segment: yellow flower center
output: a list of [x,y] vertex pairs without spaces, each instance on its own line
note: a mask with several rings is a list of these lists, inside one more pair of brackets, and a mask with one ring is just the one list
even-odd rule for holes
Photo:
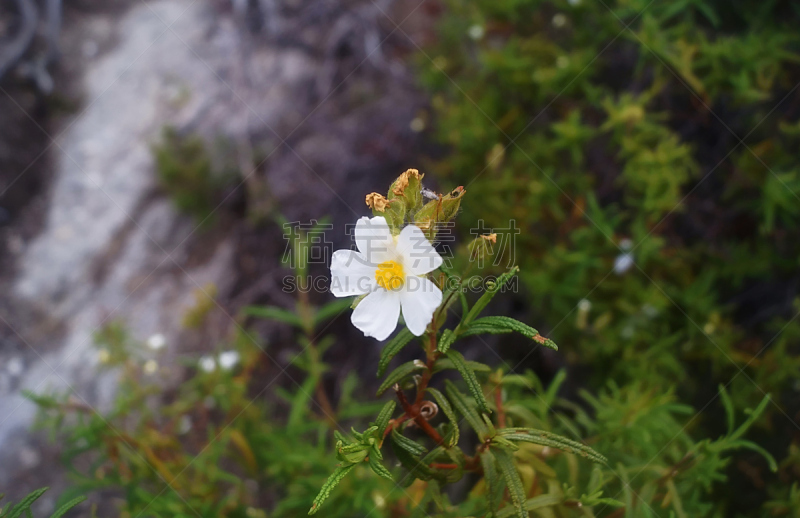
[[378,285],[388,290],[395,290],[400,288],[404,282],[404,271],[402,265],[395,261],[388,261],[378,265],[378,268],[375,273],[375,277]]

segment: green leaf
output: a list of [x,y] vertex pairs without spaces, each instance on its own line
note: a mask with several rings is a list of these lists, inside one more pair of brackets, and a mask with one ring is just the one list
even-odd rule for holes
[[369,465],[373,472],[382,477],[393,481],[394,479],[392,475],[374,455],[370,455],[368,461]]
[[422,445],[405,436],[394,428],[391,433],[392,440],[394,444],[411,454],[411,455],[418,456],[425,454],[428,450]]
[[[433,373],[448,369],[456,369],[456,365],[449,358],[440,358],[435,362],[432,372]],[[466,361],[465,363],[469,369],[475,372],[491,372],[491,369],[488,365],[473,361]]]
[[466,382],[469,392],[475,400],[480,411],[486,413],[491,413],[484,395],[482,388],[475,375],[474,371],[469,368],[460,352],[453,350],[449,350],[446,355],[453,363]]
[[390,400],[384,405],[379,414],[375,422],[380,438],[382,438],[388,424],[391,418],[396,406],[396,402],[394,400]]
[[724,386],[721,383],[719,386],[719,393],[725,410],[727,423],[727,435],[729,436],[733,433],[735,424],[735,413],[734,406]]
[[[540,495],[525,501],[524,508],[527,511],[532,511],[561,504],[564,501],[562,496],[551,494],[543,494],[545,495]],[[515,513],[516,509],[512,508],[506,508],[496,513],[494,518],[510,518]]]
[[553,433],[540,430],[525,428],[506,428],[498,431],[498,436],[513,441],[528,442],[540,445],[551,447],[579,455],[598,463],[607,464],[607,459],[602,455],[584,444]]
[[479,415],[468,401],[466,397],[460,392],[450,380],[445,380],[445,391],[449,399],[458,411],[467,421],[473,429],[482,441],[488,436],[488,430],[485,424]]
[[69,501],[60,507],[50,518],[60,518],[70,510],[75,507],[79,504],[87,499],[85,496],[79,496]]
[[491,450],[485,450],[480,455],[486,489],[487,502],[492,513],[496,513],[498,508],[499,503],[497,500],[498,490],[501,485],[497,469],[496,458]]
[[343,466],[339,465],[329,477],[314,500],[308,514],[311,515],[315,514],[320,508],[322,504],[330,495],[332,491],[350,471],[354,468],[356,464],[351,464]]
[[467,330],[460,333],[460,337],[467,337],[476,335],[487,334],[507,334],[512,332],[512,329],[503,328],[495,326],[489,326],[472,324]]
[[525,507],[526,499],[526,494],[520,477],[513,460],[512,454],[502,449],[495,448],[494,453],[495,458],[505,481],[509,492],[511,496],[517,518],[528,518],[529,514]]
[[502,316],[488,316],[475,320],[469,327],[477,326],[495,327],[517,332],[531,338],[539,334],[537,330],[513,318]]
[[403,328],[400,332],[385,345],[381,352],[378,367],[377,377],[381,377],[385,373],[386,369],[391,361],[415,336],[406,328]]
[[515,266],[507,272],[499,276],[495,283],[487,289],[475,304],[470,310],[463,322],[464,325],[469,325],[484,309],[502,287],[520,270]]
[[532,339],[540,337],[536,342],[556,350],[558,349],[554,342],[541,336],[537,330],[524,323],[512,318],[503,316],[488,316],[475,320],[463,335],[468,337],[467,333],[471,330],[476,329],[483,333],[498,333],[514,331]]
[[19,518],[22,514],[24,512],[29,509],[31,505],[45,493],[49,488],[45,487],[32,492],[16,505],[9,510],[8,518]]
[[454,342],[457,336],[452,330],[446,328],[443,332],[438,342],[437,347],[438,351],[442,353],[446,353]]
[[293,312],[280,308],[272,306],[248,306],[243,309],[243,314],[271,320],[276,320],[293,326],[302,329],[303,327],[303,323],[301,318]]
[[398,383],[414,372],[424,368],[425,365],[412,361],[399,366],[387,376],[387,377],[380,386],[376,394],[378,397],[389,388]]
[[733,433],[728,436],[729,439],[733,440],[737,439],[743,435],[761,415],[770,401],[770,395],[768,394],[761,401],[756,409],[751,411],[747,420]]
[[739,449],[743,448],[752,450],[760,454],[764,457],[773,473],[778,471],[778,466],[776,460],[769,452],[759,445],[751,441],[745,440],[736,440],[732,441],[724,441],[725,449]]
[[427,390],[435,399],[439,407],[444,413],[452,425],[453,429],[447,438],[447,443],[450,448],[458,444],[460,431],[459,428],[459,421],[455,412],[455,411],[445,396],[438,390],[429,386]]
[[408,474],[405,475],[398,484],[402,487],[406,487],[410,484],[414,477],[424,480],[429,480],[434,476],[434,472],[428,465],[423,463],[417,456],[413,455],[408,451],[402,447],[393,439],[390,444],[395,455],[404,467],[408,470]]

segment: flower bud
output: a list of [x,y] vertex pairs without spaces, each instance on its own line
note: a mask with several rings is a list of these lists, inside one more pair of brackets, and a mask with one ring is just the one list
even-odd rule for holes
[[373,212],[373,216],[380,216],[384,217],[392,230],[394,234],[398,233],[403,225],[405,217],[406,205],[403,198],[397,198],[389,200],[378,193],[373,192],[367,195],[365,201],[367,205]]
[[478,261],[478,266],[483,268],[483,261],[494,254],[494,246],[497,240],[497,234],[494,233],[486,235],[480,235],[473,240],[468,246],[470,257],[470,261]]
[[398,198],[404,199],[406,208],[410,212],[416,212],[422,206],[421,181],[425,174],[420,174],[417,169],[408,169],[397,178],[390,188],[388,195],[389,201]]

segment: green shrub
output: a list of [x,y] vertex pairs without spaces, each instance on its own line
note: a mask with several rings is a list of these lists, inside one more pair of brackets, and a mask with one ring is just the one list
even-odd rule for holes
[[[760,431],[760,444],[785,460],[777,476],[755,457],[739,454],[726,489],[718,484],[702,512],[698,494],[680,482],[689,473],[676,474],[676,487],[689,516],[749,514],[770,498],[796,501],[798,480],[795,385],[800,371],[797,283],[798,279],[800,192],[797,95],[800,7],[794,2],[648,1],[449,1],[440,21],[436,41],[422,50],[418,60],[422,79],[431,94],[437,136],[451,151],[429,167],[434,173],[462,185],[482,202],[465,205],[462,221],[486,220],[486,227],[507,228],[510,213],[518,229],[515,258],[521,268],[526,307],[563,349],[589,394],[602,391],[610,379],[621,388],[607,394],[609,404],[628,394],[663,394],[698,411],[674,418],[699,438],[724,435],[717,384],[725,386],[735,409],[754,407],[767,391],[775,395]],[[626,462],[671,464],[658,449]],[[615,272],[615,260],[634,259],[628,270]],[[791,506],[772,502],[761,509],[776,513]],[[631,480],[635,489],[647,476]]]

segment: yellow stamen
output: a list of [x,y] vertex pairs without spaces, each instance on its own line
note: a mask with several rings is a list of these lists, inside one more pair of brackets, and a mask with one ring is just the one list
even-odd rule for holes
[[378,285],[388,290],[395,290],[400,288],[404,282],[404,271],[402,265],[395,261],[388,261],[378,265],[378,268],[375,273],[375,277]]

